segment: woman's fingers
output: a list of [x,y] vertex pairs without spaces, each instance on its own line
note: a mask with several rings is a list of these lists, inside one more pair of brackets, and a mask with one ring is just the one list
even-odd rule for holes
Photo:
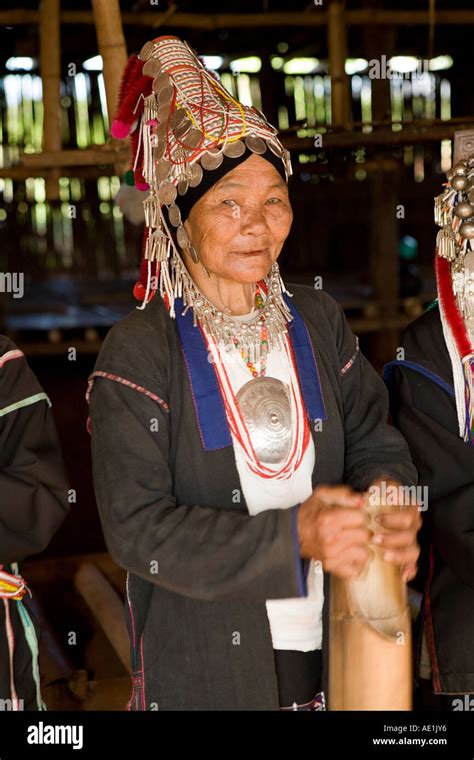
[[375,533],[372,540],[374,544],[378,545],[386,549],[401,549],[408,547],[414,543],[414,532],[411,530],[402,530],[395,532],[379,533]]
[[348,486],[329,486],[323,485],[315,488],[313,492],[315,496],[326,504],[329,505],[344,507],[361,507],[365,500],[365,495],[356,492]]
[[366,527],[343,530],[333,536],[329,536],[327,540],[327,556],[332,557],[336,557],[346,552],[355,546],[364,547],[368,549],[372,535],[370,531]]
[[358,546],[353,547],[338,555],[329,559],[323,563],[323,569],[345,579],[357,578],[363,570],[367,561],[369,555],[369,551],[368,547]]
[[404,582],[408,582],[414,578],[418,572],[418,568],[417,564],[407,564],[402,567],[402,579]]
[[418,507],[414,506],[402,507],[399,511],[387,513],[383,513],[376,516],[375,520],[385,529],[398,531],[403,530],[413,530],[418,531],[421,526],[421,517]]
[[420,553],[420,549],[417,543],[415,543],[410,546],[403,549],[392,549],[383,552],[383,559],[390,563],[400,565],[407,565],[416,564]]

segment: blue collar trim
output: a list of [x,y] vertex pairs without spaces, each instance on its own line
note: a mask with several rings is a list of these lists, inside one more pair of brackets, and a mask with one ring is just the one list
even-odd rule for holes
[[[204,450],[211,451],[232,445],[232,439],[214,367],[207,350],[205,339],[199,326],[193,327],[193,313],[191,307],[183,317],[184,304],[181,298],[175,298],[176,322],[192,393],[198,427]],[[319,374],[313,347],[307,328],[301,316],[287,294],[282,294],[294,318],[288,326],[304,403],[308,417],[311,421],[327,419]]]

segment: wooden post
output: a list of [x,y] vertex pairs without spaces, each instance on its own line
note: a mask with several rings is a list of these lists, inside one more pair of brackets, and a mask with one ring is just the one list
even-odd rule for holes
[[119,0],[92,0],[99,51],[103,60],[103,70],[105,83],[108,115],[110,124],[116,112],[122,74],[128,60],[126,45],[123,30]]
[[[42,0],[40,19],[40,68],[42,80],[44,113],[43,118],[43,151],[61,151],[60,110],[60,20],[60,0]],[[60,172],[57,168],[45,174],[45,186],[46,198],[51,201],[59,199],[59,190],[58,181]]]
[[[373,295],[378,307],[377,314],[380,320],[386,323],[387,328],[376,333],[372,338],[371,345],[373,363],[379,371],[388,360],[393,359],[400,339],[400,330],[388,327],[396,318],[398,311],[399,285],[399,260],[398,256],[399,220],[397,215],[400,187],[400,172],[396,161],[383,162],[386,157],[386,145],[380,151],[372,154],[372,159],[380,166],[370,174],[371,202],[371,223],[368,243],[371,280]],[[383,54],[389,59],[396,49],[396,30],[388,28],[371,25],[364,29],[363,40],[367,58],[380,60]],[[377,121],[391,120],[391,107],[390,80],[382,77],[372,79],[372,120]],[[383,0],[365,0],[366,6],[377,12],[383,5]]]
[[344,3],[340,0],[334,0],[330,4],[328,10],[328,44],[329,66],[331,78],[331,125],[346,125],[349,120],[349,96],[348,79],[345,72],[345,62],[347,55],[347,34]]

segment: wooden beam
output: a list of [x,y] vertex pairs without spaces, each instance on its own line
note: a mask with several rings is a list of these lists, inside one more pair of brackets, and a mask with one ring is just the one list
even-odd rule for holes
[[[26,167],[28,166],[15,165],[15,166],[4,168],[0,168],[0,178],[7,178],[13,180],[22,181],[31,177],[36,177],[45,178],[52,170],[43,166]],[[100,176],[121,176],[117,172],[113,164],[109,164],[102,167],[94,166],[77,166],[67,171],[59,171],[59,176],[75,177],[86,179],[94,179]]]
[[122,74],[128,60],[126,45],[123,30],[120,8],[118,0],[92,0],[93,9],[99,52],[103,60],[103,69],[106,93],[108,116],[110,125],[116,113]]
[[[432,143],[436,143],[446,139],[453,139],[455,131],[462,129],[474,129],[474,117],[465,121],[453,123],[447,121],[442,124],[432,124],[428,121],[423,125],[406,127],[398,131],[393,131],[390,127],[382,128],[367,132],[347,130],[322,133],[322,149],[344,149],[356,147],[384,147]],[[314,152],[314,138],[307,138],[287,137],[283,136],[282,142],[289,151]]]
[[[40,71],[42,82],[43,110],[43,151],[61,151],[60,104],[60,79],[61,75],[60,34],[60,5],[59,0],[42,0],[39,31],[40,37]],[[59,200],[59,173],[55,170],[47,175],[45,179],[45,190],[47,201]]]
[[96,166],[114,164],[118,161],[125,160],[128,156],[128,150],[118,143],[118,147],[114,149],[98,147],[94,148],[62,150],[56,151],[45,151],[34,153],[21,155],[21,165],[25,167],[36,167],[49,168],[73,166]]
[[[207,30],[213,31],[224,28],[317,27],[325,26],[328,22],[328,13],[315,7],[314,11],[306,12],[280,12],[237,14],[217,14],[175,13],[165,21],[168,28],[183,28]],[[373,25],[402,26],[400,25],[429,26],[429,10],[374,10],[360,9],[347,11],[346,17],[348,25],[355,26]],[[474,10],[436,10],[436,26],[467,26],[474,25]],[[122,12],[122,23],[127,26],[156,28],[163,25],[166,12],[152,12],[140,13]],[[0,25],[5,26],[36,24],[40,23],[40,12],[18,9],[10,11],[0,11]],[[61,11],[61,23],[72,25],[91,25],[95,24],[93,11]]]
[[75,586],[88,605],[113,647],[115,651],[128,673],[131,673],[130,650],[130,641],[125,622],[123,602],[108,581],[94,564],[83,564],[73,578]]

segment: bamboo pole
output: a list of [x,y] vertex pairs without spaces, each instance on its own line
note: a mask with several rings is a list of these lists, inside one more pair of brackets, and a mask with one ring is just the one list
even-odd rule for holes
[[[380,547],[374,547],[361,576],[355,580],[347,580],[331,577],[330,606],[329,664],[329,710],[412,710],[411,618],[407,598],[407,588],[401,579],[400,568],[384,561]],[[375,518],[377,514],[394,512],[395,508],[371,503],[369,498],[366,508],[370,528],[376,530]]]
[[[44,113],[43,120],[43,151],[61,151],[60,106],[60,68],[61,64],[60,45],[60,0],[42,0],[39,33],[40,31],[40,68],[42,80]],[[50,201],[59,200],[59,172],[54,170],[45,177],[45,186],[46,198]]]
[[[176,12],[166,22],[167,27],[172,28],[176,27],[193,29],[214,30],[225,28],[315,27],[325,26],[328,22],[326,11],[316,8],[310,12],[279,12],[240,14],[205,14]],[[430,19],[429,10],[377,10],[360,9],[346,11],[346,23],[351,26],[377,25],[396,26],[406,25],[415,26],[428,26]],[[126,26],[144,26],[152,29],[163,25],[167,12],[148,12],[142,13],[126,12],[122,13],[122,23]],[[474,25],[474,10],[438,10],[436,16],[437,26],[467,26]],[[0,25],[12,26],[16,25],[37,24],[41,21],[39,11],[18,10],[0,11]],[[94,14],[90,11],[68,11],[61,12],[61,23],[71,25],[95,25]]]
[[333,0],[329,6],[328,13],[328,42],[329,68],[331,79],[331,125],[346,125],[349,120],[349,93],[348,80],[345,70],[345,62],[347,55],[347,35],[344,2],[340,0]]
[[120,7],[118,0],[92,0],[99,51],[103,60],[103,68],[106,92],[109,126],[114,116],[117,108],[122,74],[127,62],[127,50],[123,31]]

